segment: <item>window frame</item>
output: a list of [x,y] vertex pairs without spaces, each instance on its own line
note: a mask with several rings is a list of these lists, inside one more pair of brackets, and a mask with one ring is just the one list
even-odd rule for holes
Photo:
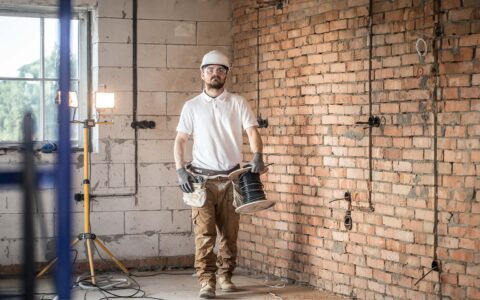
[[[59,82],[58,73],[56,79],[45,75],[45,58],[44,54],[45,48],[45,19],[50,18],[59,20],[58,12],[58,8],[54,7],[32,7],[0,6],[0,16],[40,18],[40,60],[41,76],[37,78],[4,77],[0,76],[0,80],[15,81],[28,81],[39,82],[40,88],[40,94],[39,115],[43,117],[39,121],[41,128],[38,133],[38,138],[34,142],[40,144],[49,140],[45,138],[46,130],[46,118],[45,114],[46,98],[45,94],[46,88],[46,84],[50,82]],[[78,77],[75,79],[71,79],[71,82],[76,82],[78,86],[77,96],[79,104],[75,111],[71,109],[77,119],[88,114],[89,98],[89,91],[91,87],[89,83],[89,71],[91,67],[91,61],[89,52],[91,48],[89,44],[91,41],[89,34],[91,19],[90,11],[87,9],[76,8],[72,10],[72,20],[78,20],[78,38],[77,42],[78,46]],[[71,142],[73,147],[81,146],[83,142],[83,137],[81,129],[75,124],[71,124],[72,132]],[[22,141],[14,141],[0,140],[0,148],[8,148],[8,146],[18,146]]]

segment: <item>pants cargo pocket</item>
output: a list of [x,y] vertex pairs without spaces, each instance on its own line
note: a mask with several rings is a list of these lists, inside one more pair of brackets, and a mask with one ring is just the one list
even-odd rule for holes
[[199,215],[199,211],[194,209],[192,209],[192,223],[195,225],[197,225],[198,221],[197,220]]

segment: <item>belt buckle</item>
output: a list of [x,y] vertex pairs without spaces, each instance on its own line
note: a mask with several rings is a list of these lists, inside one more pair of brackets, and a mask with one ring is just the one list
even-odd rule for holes
[[194,168],[196,167],[192,168],[192,169],[195,173],[204,175],[204,171],[200,168]]

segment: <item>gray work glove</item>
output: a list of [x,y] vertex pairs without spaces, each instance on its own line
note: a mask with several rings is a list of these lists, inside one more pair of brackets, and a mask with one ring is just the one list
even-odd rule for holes
[[194,189],[192,183],[195,182],[194,176],[185,169],[185,167],[183,167],[176,170],[180,189],[185,193],[193,193]]
[[253,158],[251,162],[250,160],[251,172],[254,173],[258,173],[264,169],[263,154],[261,153],[254,153],[254,157]]

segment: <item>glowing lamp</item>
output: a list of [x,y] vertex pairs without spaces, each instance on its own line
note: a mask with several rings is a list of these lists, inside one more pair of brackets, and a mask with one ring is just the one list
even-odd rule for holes
[[114,93],[100,92],[96,92],[95,97],[95,107],[98,109],[109,109],[114,108],[115,104],[115,98]]

